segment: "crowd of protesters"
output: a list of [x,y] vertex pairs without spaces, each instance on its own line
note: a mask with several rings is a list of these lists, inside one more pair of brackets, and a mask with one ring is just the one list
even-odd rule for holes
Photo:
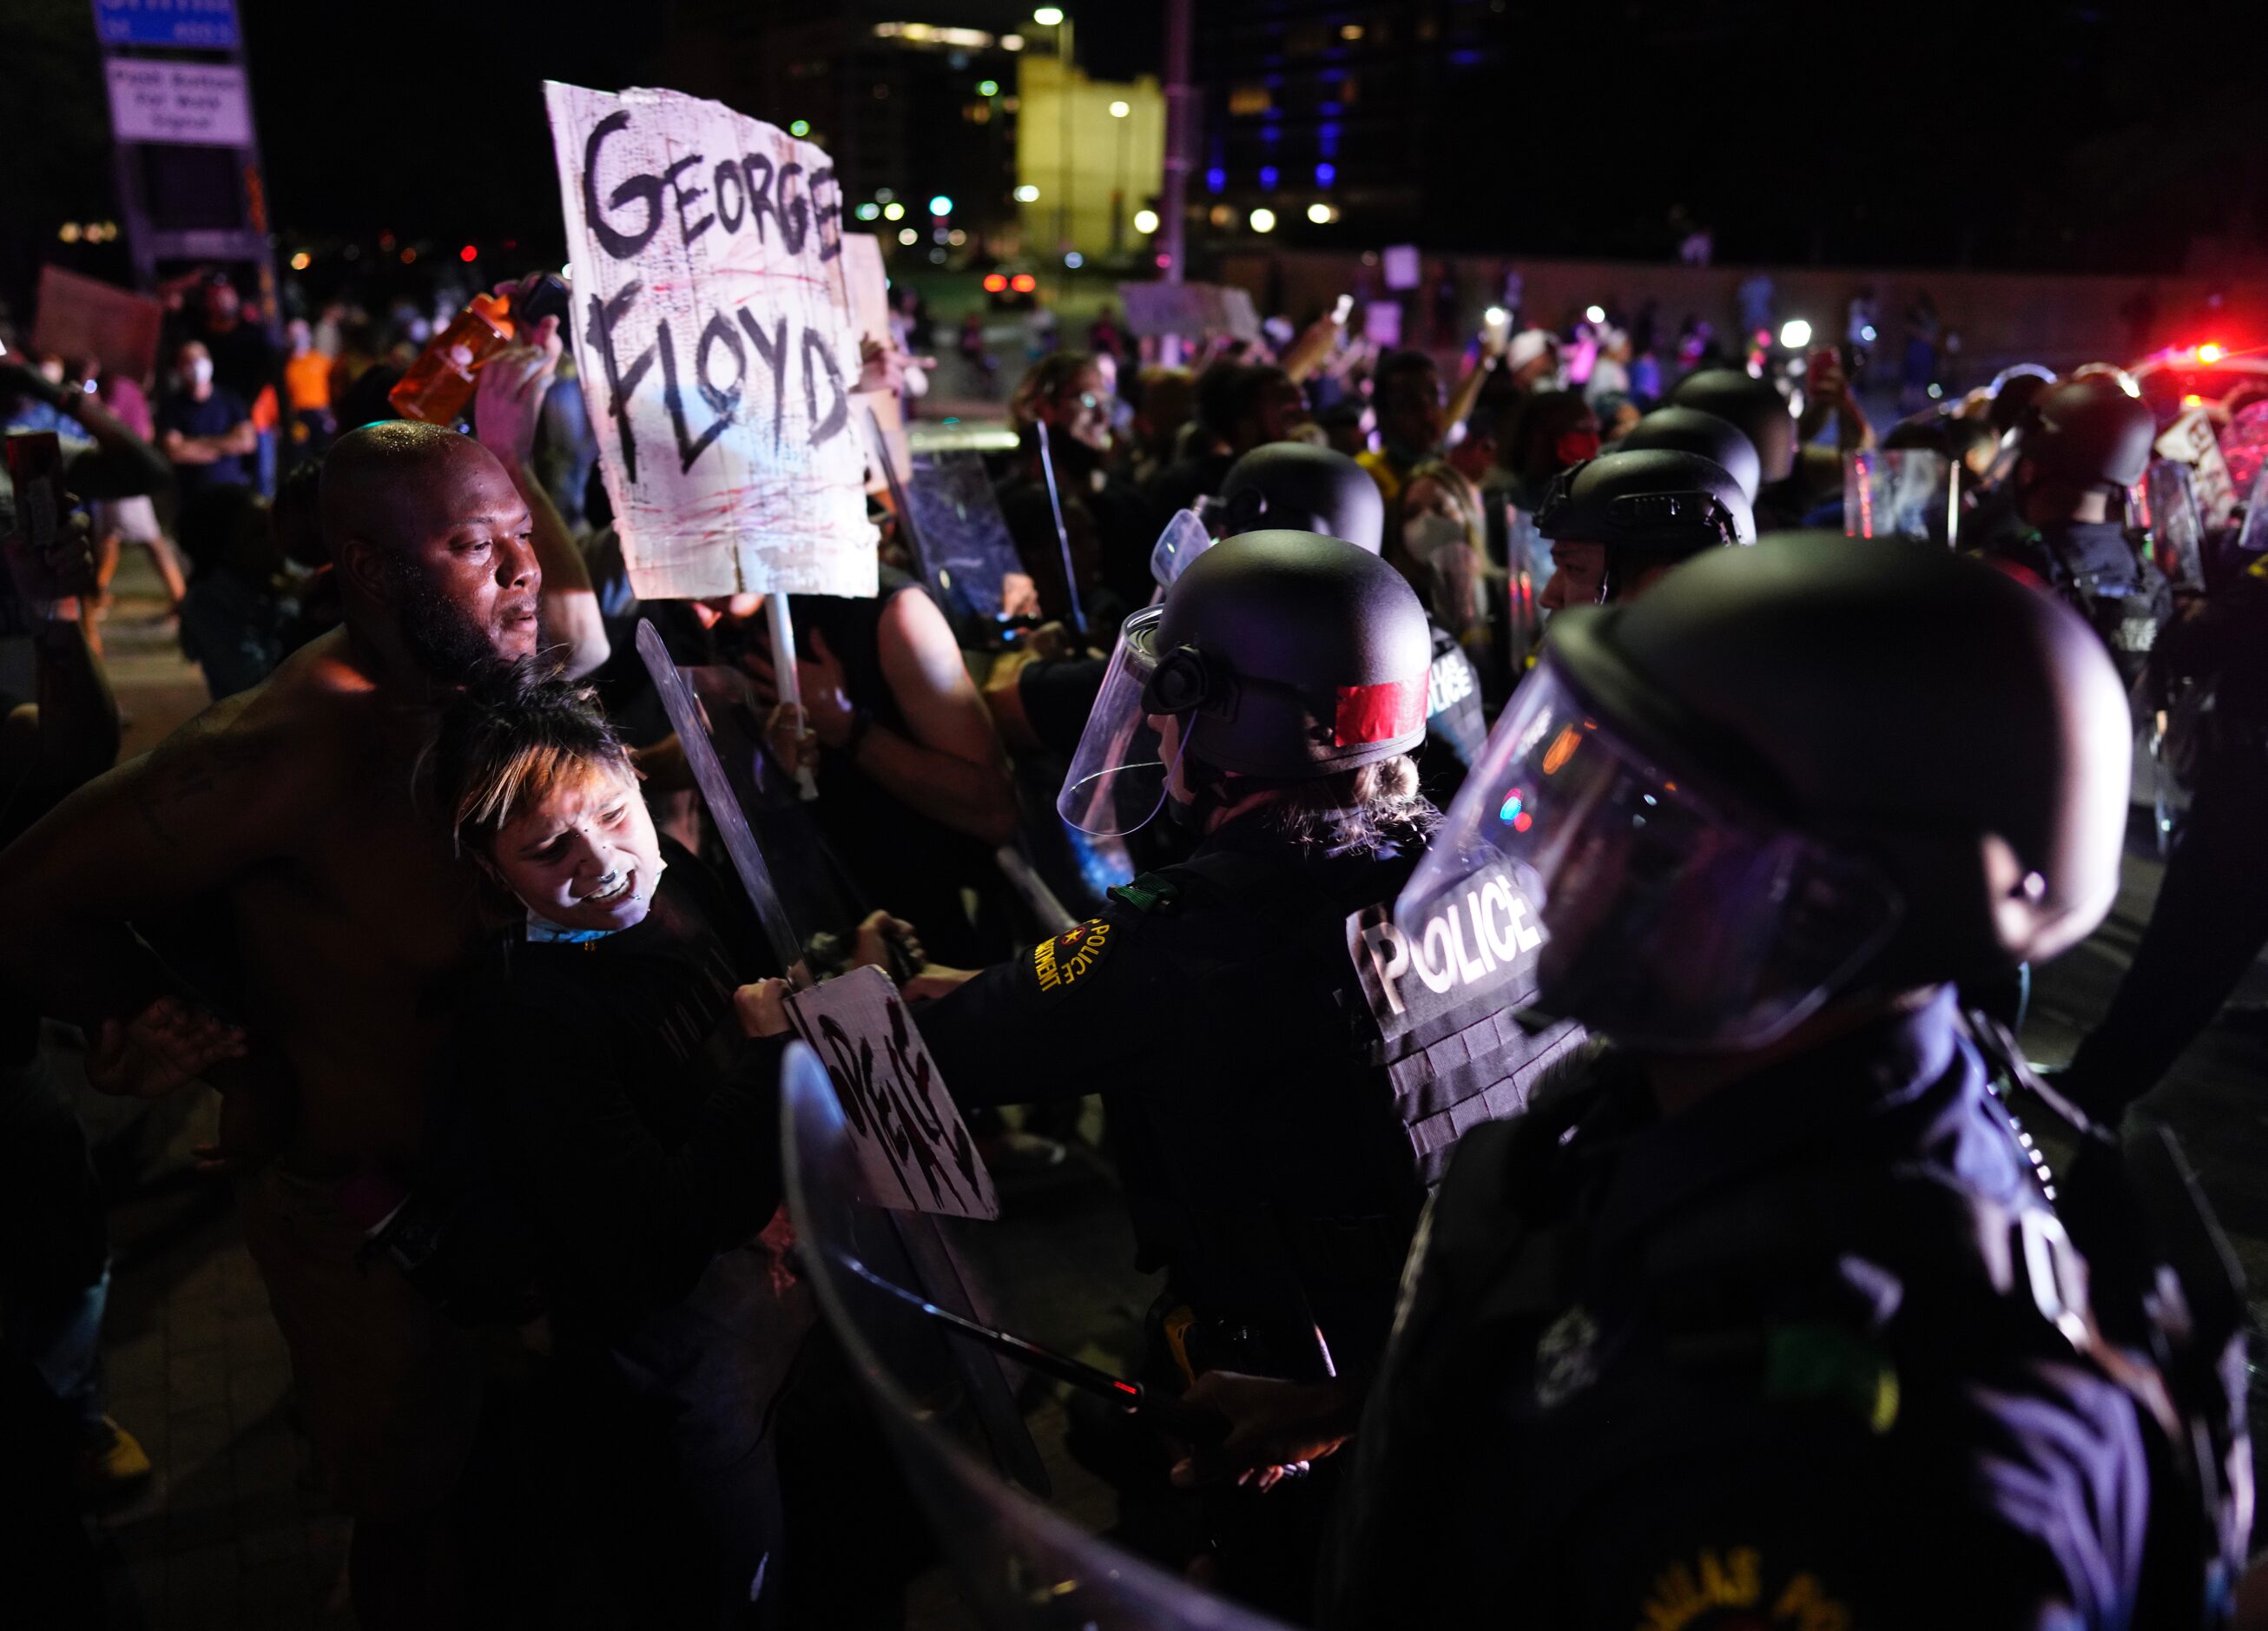
[[[651,620],[739,755],[735,780],[815,968],[910,962],[917,997],[1061,933],[1178,842],[1153,830],[1116,844],[1066,830],[1052,803],[1083,720],[1078,673],[1156,593],[1159,538],[1184,511],[1212,535],[1235,529],[1239,466],[1288,444],[1344,454],[1374,484],[1379,553],[1418,591],[1435,634],[1434,687],[1472,696],[1475,727],[1418,756],[1425,794],[1445,806],[1536,654],[1544,612],[1578,598],[1569,551],[1536,525],[1555,494],[1671,406],[1706,416],[1711,380],[1767,400],[1765,427],[1733,426],[1724,470],[1762,528],[1842,524],[1847,455],[1883,446],[1934,450],[1976,478],[1958,496],[1983,539],[2102,515],[2092,484],[1991,475],[2029,385],[1933,409],[1877,437],[1837,351],[1727,355],[1697,321],[1673,340],[1649,313],[1553,328],[1497,321],[1461,350],[1379,349],[1347,335],[1343,312],[1168,362],[1103,315],[1079,351],[1041,345],[1004,395],[1013,440],[987,472],[1018,568],[999,625],[980,638],[949,619],[886,503],[879,594],[792,601],[800,708],[785,705],[762,596],[640,603],[610,519],[588,413],[549,318],[485,366],[464,429],[397,420],[387,395],[434,330],[431,314],[333,305],[288,323],[278,348],[225,278],[177,289],[154,395],[75,358],[0,365],[0,416],[63,438],[64,488],[89,505],[35,551],[22,494],[4,528],[28,676],[0,698],[0,985],[7,1390],[0,1422],[48,1443],[80,1489],[130,1484],[149,1463],[104,1406],[96,1358],[108,1266],[85,1143],[43,1059],[42,1016],[81,1028],[85,1074],[99,1089],[152,1098],[202,1081],[222,1094],[222,1164],[292,1358],[298,1415],[355,1534],[350,1578],[364,1626],[861,1623],[887,1614],[913,1549],[874,1539],[887,1478],[797,1273],[780,1206],[776,1070],[744,990],[785,971],[740,899],[634,637]],[[127,544],[148,548],[214,705],[151,753],[114,768],[119,722],[98,651],[106,585]],[[1063,1170],[1068,1120],[971,1116],[1005,1186]],[[916,389],[936,332],[908,312],[900,335],[868,348],[870,386]],[[56,1580],[84,1564],[68,1505],[41,1507],[39,1456],[10,1457],[21,1511],[45,1513]],[[499,1422],[497,1390],[535,1365],[534,1421]],[[508,1432],[511,1479],[468,1472]],[[957,344],[982,377],[993,366],[979,326]]]

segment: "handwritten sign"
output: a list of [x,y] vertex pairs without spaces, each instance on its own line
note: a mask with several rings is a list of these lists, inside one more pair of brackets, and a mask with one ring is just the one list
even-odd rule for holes
[[712,102],[668,91],[637,89],[614,94],[545,82],[576,295],[571,336],[633,587],[640,598],[690,598],[755,591],[871,596],[877,592],[876,535],[864,515],[865,434],[852,405],[861,360],[844,269],[841,190],[831,162],[820,148]]
[[107,373],[145,382],[154,369],[164,313],[159,300],[51,264],[41,267],[32,343],[33,350],[71,358],[94,358]]
[[858,1164],[861,1201],[893,1209],[984,1219],[998,1217],[998,1199],[981,1156],[899,994],[881,970],[868,965],[790,996],[787,1006],[798,1032],[821,1057],[840,1098]]
[[2190,465],[2193,470],[2193,492],[2206,525],[2215,528],[2227,525],[2234,514],[2238,495],[2209,415],[2202,407],[2187,411],[2158,437],[2154,448],[2161,456]]
[[1248,342],[1261,338],[1259,319],[1249,292],[1241,288],[1210,284],[1126,283],[1117,285],[1130,331],[1138,336],[1221,335]]

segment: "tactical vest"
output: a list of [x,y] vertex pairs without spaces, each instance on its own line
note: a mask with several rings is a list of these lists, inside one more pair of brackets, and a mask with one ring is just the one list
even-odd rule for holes
[[[2243,1306],[2231,1258],[2168,1133],[2155,1129],[2124,1150],[2092,1129],[2059,1185],[2041,1164],[2038,1198],[2002,1207],[1922,1168],[1902,1168],[1858,1187],[1802,1162],[1697,1203],[1649,1238],[1622,1293],[1662,1351],[1708,1386],[1835,1409],[1878,1435],[1957,1375],[1962,1356],[1991,1351],[2088,1365],[2129,1395],[2143,1433],[2152,1501],[2134,1625],[2210,1627],[2226,1623],[2244,1559],[2253,1504],[2244,1400]],[[1561,1153],[1599,1095],[1579,1085],[1512,1125],[1487,1129],[1412,1253],[1440,1267],[1440,1288],[1413,1276],[1395,1339],[1394,1407],[1372,1411],[1365,1433],[1395,1437],[1403,1487],[1365,1489],[1359,1522],[1409,1539],[1425,1525],[1424,1488],[1407,1484],[1469,1451],[1478,1399],[1508,1385],[1531,1387],[1546,1407],[1594,1384],[1600,1338],[1568,1283],[1586,1226],[1558,1192]],[[1604,1482],[1660,1448],[1642,1433],[1602,1446],[1586,1472]],[[1376,1592],[1371,1561],[1350,1568],[1340,1590],[1354,1600]]]
[[[1319,1192],[1315,1206],[1182,1207],[1130,1189],[1129,1206],[1148,1255],[1152,1242],[1172,1241],[1174,1290],[1202,1314],[1223,1316],[1263,1335],[1256,1346],[1225,1355],[1189,1349],[1190,1369],[1269,1367],[1274,1374],[1310,1375],[1369,1362],[1382,1341],[1419,1204],[1464,1130],[1520,1110],[1536,1075],[1583,1037],[1579,1026],[1521,1017],[1542,933],[1506,879],[1476,882],[1471,905],[1461,901],[1410,944],[1391,923],[1391,903],[1341,901],[1295,867],[1264,854],[1221,851],[1139,879],[1121,896],[1146,911],[1174,911],[1186,894],[1213,893],[1268,926],[1270,942],[1302,963],[1300,978],[1325,982],[1344,1030],[1327,1045],[1345,1069],[1337,1084],[1349,1139],[1399,1140],[1399,1148],[1372,1152],[1403,1200],[1360,1215],[1338,1211]],[[1200,1129],[1173,1128],[1176,1140],[1204,1136]]]

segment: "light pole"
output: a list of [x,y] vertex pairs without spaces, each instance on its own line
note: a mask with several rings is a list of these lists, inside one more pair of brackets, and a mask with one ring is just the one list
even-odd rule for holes
[[1118,159],[1115,185],[1112,193],[1111,252],[1114,257],[1123,253],[1124,247],[1124,210],[1127,177],[1130,107],[1125,100],[1114,100],[1109,104],[1108,112],[1118,127]]
[[1031,20],[1042,26],[1051,26],[1055,31],[1059,89],[1059,143],[1057,213],[1058,255],[1070,249],[1070,173],[1071,162],[1073,33],[1071,19],[1062,8],[1049,4],[1035,7]]

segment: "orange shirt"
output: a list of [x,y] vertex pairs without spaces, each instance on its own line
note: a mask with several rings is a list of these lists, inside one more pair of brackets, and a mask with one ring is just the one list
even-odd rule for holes
[[333,358],[313,350],[288,359],[284,369],[285,383],[294,412],[326,409],[331,405],[330,378]]

